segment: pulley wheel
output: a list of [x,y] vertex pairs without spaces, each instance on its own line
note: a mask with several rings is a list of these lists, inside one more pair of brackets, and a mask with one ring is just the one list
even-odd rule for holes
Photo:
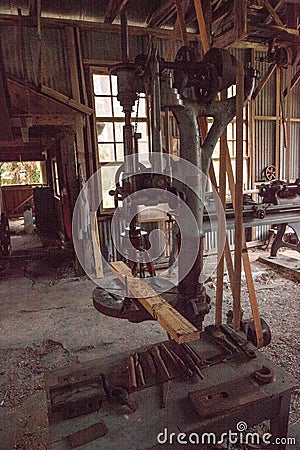
[[[245,322],[247,323],[245,330],[247,336],[247,340],[253,343],[253,345],[257,347],[257,339],[254,322],[252,318],[251,320]],[[261,317],[261,323],[263,335],[263,346],[268,346],[271,341],[271,331],[268,325],[265,320]]]
[[276,171],[276,167],[273,165],[269,165],[263,169],[263,177],[264,177],[269,181],[275,180],[277,177]]

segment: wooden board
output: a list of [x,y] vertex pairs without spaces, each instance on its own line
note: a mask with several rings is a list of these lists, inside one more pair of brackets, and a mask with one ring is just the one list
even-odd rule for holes
[[244,377],[244,378],[218,385],[208,389],[202,389],[194,392],[190,392],[188,396],[199,418],[204,419],[233,410],[250,403],[257,401],[266,397],[265,391],[251,377]]
[[194,325],[193,325],[166,301],[150,287],[140,279],[132,277],[131,269],[122,261],[118,261],[110,264],[111,268],[117,275],[120,280],[127,286],[128,290],[151,315],[169,334],[177,343],[187,342],[196,340],[200,338],[200,333]]

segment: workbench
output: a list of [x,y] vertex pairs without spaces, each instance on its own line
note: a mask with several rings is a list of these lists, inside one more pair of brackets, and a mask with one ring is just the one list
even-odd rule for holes
[[[195,433],[202,439],[202,433],[215,433],[219,436],[230,429],[236,433],[238,422],[245,422],[248,428],[270,418],[270,432],[273,437],[287,437],[290,397],[296,383],[292,377],[268,360],[262,352],[257,352],[256,358],[250,359],[241,353],[227,352],[204,331],[199,341],[191,342],[190,346],[203,360],[211,361],[211,365],[201,368],[204,379],[196,375],[188,379],[179,376],[172,367],[168,396],[164,409],[161,404],[162,388],[165,384],[144,369],[146,386],[131,393],[129,398],[138,408],[133,412],[126,406],[103,398],[99,403],[101,407],[96,411],[76,417],[63,420],[59,412],[53,412],[53,392],[68,384],[99,377],[104,372],[110,382],[127,387],[128,356],[137,353],[143,356],[144,348],[86,362],[46,373],[46,386],[52,450],[62,450],[74,447],[66,437],[78,431],[99,423],[104,430],[103,436],[76,448],[90,450],[111,450],[201,448],[206,446],[188,444],[170,443],[170,433]],[[274,380],[266,384],[259,384],[253,377],[253,372],[263,366],[270,368],[274,373]],[[163,445],[157,442],[157,434],[164,433],[165,427],[168,431],[168,442]],[[284,449],[285,445],[272,445],[276,449]],[[164,345],[169,345],[170,341],[166,341]],[[161,434],[161,440],[166,439]]]

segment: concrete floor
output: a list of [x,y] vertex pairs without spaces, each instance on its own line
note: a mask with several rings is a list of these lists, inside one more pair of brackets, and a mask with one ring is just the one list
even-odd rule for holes
[[[87,277],[78,278],[74,274],[68,258],[64,259],[58,252],[55,259],[46,257],[37,259],[15,258],[14,262],[2,277],[0,284],[0,311],[1,315],[0,334],[0,355],[3,365],[0,371],[0,450],[22,449],[33,450],[50,449],[47,425],[47,414],[43,373],[48,370],[87,360],[110,355],[130,348],[134,348],[166,339],[166,333],[156,322],[146,322],[139,324],[134,324],[118,319],[110,318],[99,314],[92,305],[92,292],[95,286]],[[299,433],[299,421],[291,431],[291,435]],[[292,288],[296,295],[300,285],[295,283]],[[271,269],[258,268],[260,274]],[[213,312],[210,316],[212,322]]]

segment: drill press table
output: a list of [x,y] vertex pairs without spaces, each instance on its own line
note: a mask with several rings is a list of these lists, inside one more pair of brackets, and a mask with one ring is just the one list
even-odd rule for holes
[[[110,402],[103,396],[102,406],[96,411],[76,417],[63,420],[58,410],[54,411],[53,393],[72,384],[99,378],[103,372],[106,376],[109,383],[126,386],[128,382],[128,370],[126,363],[128,356],[137,352],[142,356],[145,348],[131,351],[53,371],[46,374],[46,386],[52,450],[62,450],[75,447],[74,441],[67,437],[78,431],[100,423],[88,432],[88,442],[78,448],[89,450],[110,450],[204,448],[200,445],[177,443],[177,436],[181,433],[186,433],[186,438],[182,435],[178,438],[189,441],[189,437],[195,439],[191,433],[197,433],[202,440],[202,433],[214,433],[218,436],[227,431],[237,432],[237,423],[245,422],[248,428],[270,418],[270,432],[273,437],[286,437],[288,424],[290,398],[292,390],[296,385],[295,380],[281,369],[273,365],[261,352],[257,352],[257,357],[249,360],[242,354],[227,353],[223,358],[224,350],[204,332],[200,340],[190,344],[200,357],[215,362],[211,365],[201,369],[204,379],[195,375],[187,380],[179,377],[173,369],[170,371],[169,392],[165,407],[161,408],[162,383],[147,371],[143,363],[146,386],[131,393],[130,400],[138,405],[136,412],[131,412],[127,406],[114,402]],[[265,365],[274,371],[274,380],[267,384],[258,384],[253,377],[253,372]],[[104,436],[93,440],[95,428]],[[158,433],[163,433],[160,437],[162,442],[167,440],[166,444],[160,444],[157,440]],[[271,447],[282,450],[286,446],[278,444]],[[170,437],[170,433],[176,433],[175,439]],[[68,395],[64,404],[67,407]],[[82,406],[85,399],[80,399]]]

